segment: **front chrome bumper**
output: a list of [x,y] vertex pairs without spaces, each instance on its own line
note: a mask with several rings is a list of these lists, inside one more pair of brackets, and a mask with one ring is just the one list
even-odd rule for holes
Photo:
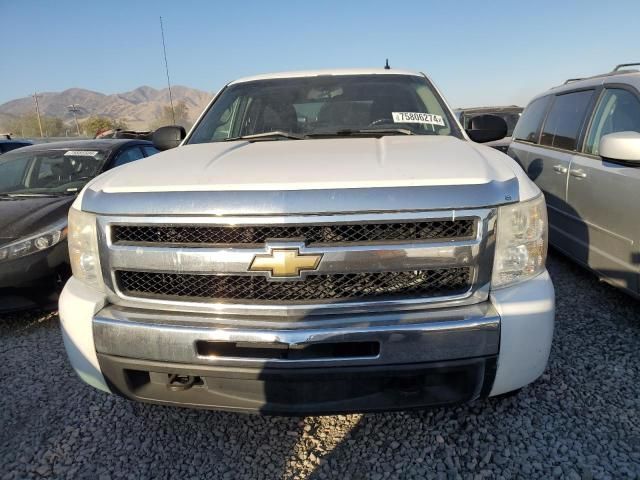
[[[529,281],[493,292],[489,300],[476,305],[415,311],[313,316],[291,321],[288,317],[237,316],[145,310],[110,305],[106,296],[73,278],[67,284],[60,299],[60,319],[66,350],[73,368],[84,381],[101,390],[120,393],[132,399],[156,403],[261,412],[298,413],[408,408],[470,400],[485,395],[498,395],[531,383],[542,374],[549,358],[554,324],[554,291],[549,275],[545,272]],[[294,345],[358,340],[379,342],[381,348],[376,356],[292,360],[202,355],[195,343],[199,338],[207,342],[234,341],[243,344],[261,342],[272,345]],[[203,383],[188,394],[170,391],[160,379],[172,373],[198,375]],[[304,394],[303,404],[295,403],[295,392]],[[277,402],[267,409],[265,401]]]
[[[130,358],[201,365],[259,368],[267,366],[288,367],[331,367],[365,365],[384,365],[418,363],[480,357],[498,354],[500,338],[500,318],[490,302],[444,310],[327,316],[294,322],[284,322],[275,320],[226,318],[192,314],[172,314],[167,312],[134,310],[111,306],[103,309],[93,319],[93,333],[97,353]],[[256,349],[272,348],[275,352],[290,348],[301,350],[309,346],[346,344],[369,344],[375,347],[371,354],[356,357],[347,353],[324,354],[315,358],[312,353],[302,358],[277,358],[277,355],[254,357]],[[197,346],[203,344],[235,346],[230,354],[208,354]]]

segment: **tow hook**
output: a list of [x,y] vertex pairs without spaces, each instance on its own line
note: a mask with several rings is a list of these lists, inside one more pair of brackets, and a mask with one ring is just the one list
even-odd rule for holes
[[169,390],[174,391],[185,391],[189,389],[193,386],[196,379],[194,376],[187,375],[173,374],[169,374],[167,385],[166,385]]

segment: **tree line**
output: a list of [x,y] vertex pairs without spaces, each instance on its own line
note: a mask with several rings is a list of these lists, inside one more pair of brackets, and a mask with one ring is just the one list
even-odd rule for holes
[[[6,120],[0,127],[0,131],[5,131],[12,134],[16,137],[33,138],[40,137],[40,127],[36,113],[30,113]],[[97,133],[113,129],[129,129],[126,120],[116,119],[100,115],[94,115],[78,121],[81,136],[94,138]],[[59,117],[40,115],[43,137],[54,137],[77,136],[77,129],[73,120],[69,121]],[[174,124],[174,114],[170,106],[164,106],[157,118],[150,122],[148,126],[148,130],[154,130],[161,126]],[[184,101],[179,101],[174,105],[175,123],[189,129],[192,125],[189,119],[189,112],[188,107]]]

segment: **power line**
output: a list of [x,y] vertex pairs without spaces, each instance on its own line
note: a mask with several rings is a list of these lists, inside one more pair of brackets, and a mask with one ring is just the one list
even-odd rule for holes
[[172,119],[174,124],[176,123],[175,118],[175,112],[173,103],[171,86],[167,58],[165,40],[163,25],[162,17],[160,15],[160,22],[162,41],[164,57],[165,67],[167,79],[170,101],[172,115]]

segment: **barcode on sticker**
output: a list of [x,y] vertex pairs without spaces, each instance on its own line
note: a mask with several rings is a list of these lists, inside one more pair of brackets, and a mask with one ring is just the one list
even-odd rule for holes
[[94,157],[100,152],[96,151],[68,151],[63,155],[66,156],[89,156]]
[[438,115],[425,113],[415,112],[392,112],[393,119],[395,123],[415,123],[437,125],[441,126],[445,126],[442,116]]

